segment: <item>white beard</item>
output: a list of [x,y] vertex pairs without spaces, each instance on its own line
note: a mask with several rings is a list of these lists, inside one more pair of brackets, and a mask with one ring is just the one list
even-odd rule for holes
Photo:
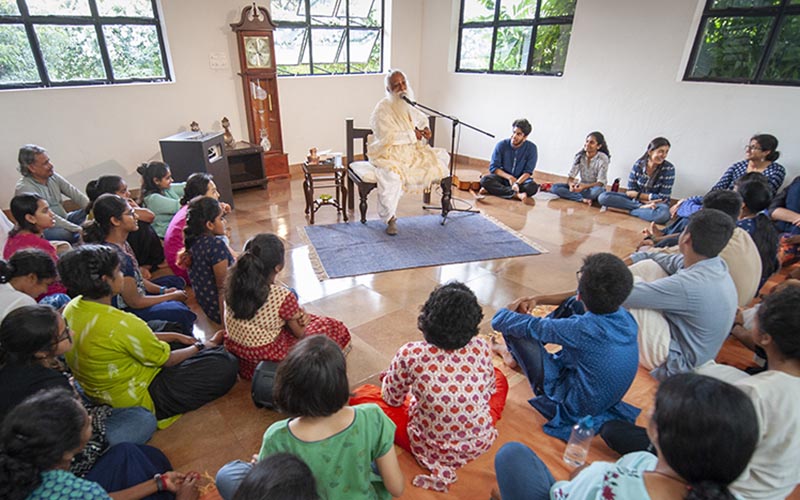
[[403,96],[413,101],[415,100],[413,91],[410,87],[405,92],[401,93],[387,92],[390,103],[392,107],[398,114],[402,115],[409,114],[411,107],[407,102],[402,99]]

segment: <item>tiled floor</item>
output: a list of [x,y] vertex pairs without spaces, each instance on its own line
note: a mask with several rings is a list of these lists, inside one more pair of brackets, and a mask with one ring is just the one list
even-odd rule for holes
[[[629,216],[563,200],[536,199],[534,206],[490,197],[477,207],[547,249],[549,253],[533,256],[400,271],[318,282],[296,228],[307,225],[300,179],[271,181],[267,191],[258,189],[236,192],[234,213],[229,217],[234,247],[239,249],[247,238],[259,232],[273,232],[288,240],[287,264],[279,278],[297,290],[305,307],[312,312],[332,316],[345,322],[353,334],[353,348],[348,357],[348,373],[353,387],[365,381],[373,382],[401,344],[420,337],[415,325],[418,309],[435,285],[455,279],[463,281],[475,291],[486,314],[480,332],[491,333],[489,322],[494,311],[519,296],[575,289],[575,272],[585,255],[605,250],[625,257],[640,239],[644,222]],[[169,429],[158,432],[150,443],[164,450],[177,470],[196,470],[213,474],[221,465],[236,458],[246,459],[259,450],[263,430],[281,415],[270,411],[256,409],[250,400],[248,383],[240,381],[228,395],[182,418]],[[560,459],[564,444],[542,433],[543,418],[526,403],[532,393],[523,376],[508,371],[511,388],[504,418],[499,423],[500,437],[488,454],[464,468],[448,496],[452,498],[487,498],[494,483],[492,457],[502,443],[520,439],[540,452],[559,480],[569,472]],[[656,383],[642,369],[625,399],[638,407],[649,408]],[[410,479],[421,470],[407,453],[400,456],[408,484],[403,499],[438,498],[445,496],[411,487]],[[406,195],[401,202],[399,229],[403,230],[402,217],[421,214],[421,195]],[[317,212],[316,224],[339,223],[335,209],[324,207]],[[613,455],[597,438],[590,459],[613,459]],[[374,193],[367,217],[376,218]],[[198,326],[207,334],[213,331],[207,320]],[[457,192],[462,199],[472,199],[469,193]],[[353,214],[350,224],[358,224],[357,217]]]

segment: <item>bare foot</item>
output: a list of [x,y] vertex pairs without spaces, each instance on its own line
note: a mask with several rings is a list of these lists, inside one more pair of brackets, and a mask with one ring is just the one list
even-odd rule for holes
[[477,194],[474,190],[470,190],[471,195],[472,194],[476,201],[480,201],[484,200],[487,196],[481,191],[486,191],[481,188],[481,189]]
[[582,199],[582,202],[588,206],[590,206],[591,207],[593,203],[593,200],[589,199]]
[[513,369],[517,367],[517,363],[510,352],[507,347],[504,343],[499,343],[496,339],[492,338],[491,347],[492,351],[501,356],[504,362],[508,367]]

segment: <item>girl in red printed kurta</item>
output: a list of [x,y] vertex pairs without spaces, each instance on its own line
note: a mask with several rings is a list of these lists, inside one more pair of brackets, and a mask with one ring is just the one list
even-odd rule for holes
[[382,378],[382,401],[373,385],[357,388],[350,404],[376,402],[397,425],[395,443],[411,452],[419,464],[428,469],[432,474],[416,476],[413,481],[414,486],[446,492],[449,485],[456,481],[456,470],[486,452],[498,436],[494,425],[502,413],[508,388],[506,377],[493,366],[491,348],[485,340],[476,336],[483,313],[475,295],[465,284],[453,281],[434,290],[423,307],[418,319],[418,326],[426,340],[407,343],[397,353]]
[[296,294],[281,284],[276,284],[276,276],[283,269],[285,251],[281,239],[272,234],[258,234],[247,242],[242,253],[229,271],[225,295],[225,324],[227,331],[225,339],[225,348],[239,358],[239,375],[245,379],[252,379],[257,364],[262,360],[281,361],[299,340],[309,335],[325,334],[344,350],[349,347],[350,333],[343,323],[335,319],[308,314],[300,307]]

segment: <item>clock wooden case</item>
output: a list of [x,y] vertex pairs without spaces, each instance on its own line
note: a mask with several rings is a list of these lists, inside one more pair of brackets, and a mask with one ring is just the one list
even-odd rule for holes
[[254,4],[242,10],[240,22],[229,25],[236,34],[244,96],[250,143],[263,145],[264,149],[264,167],[267,178],[289,177],[288,158],[283,149],[274,49],[273,31],[275,27],[266,8]]

